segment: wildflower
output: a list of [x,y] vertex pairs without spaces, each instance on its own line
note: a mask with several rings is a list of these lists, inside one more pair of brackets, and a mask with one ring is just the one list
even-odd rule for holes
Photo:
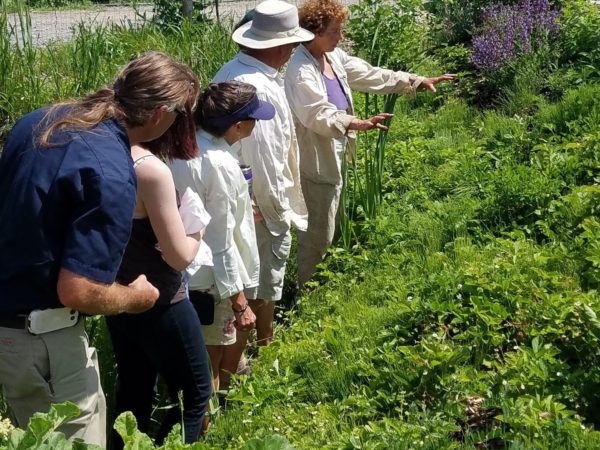
[[9,419],[5,418],[0,420],[0,442],[6,442],[11,432],[14,428],[12,424]]
[[543,42],[541,38],[547,34],[557,34],[559,12],[550,8],[549,0],[522,0],[514,5],[494,4],[482,9],[482,25],[473,38],[473,53],[472,60],[475,66],[482,70],[493,71],[498,69],[521,54],[530,53]]

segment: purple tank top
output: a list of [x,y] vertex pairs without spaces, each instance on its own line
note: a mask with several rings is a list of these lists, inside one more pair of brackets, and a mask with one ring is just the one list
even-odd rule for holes
[[325,83],[328,99],[328,101],[336,106],[340,110],[347,110],[349,106],[347,98],[342,88],[341,84],[339,80],[335,75],[333,79],[328,78],[325,74],[322,74]]

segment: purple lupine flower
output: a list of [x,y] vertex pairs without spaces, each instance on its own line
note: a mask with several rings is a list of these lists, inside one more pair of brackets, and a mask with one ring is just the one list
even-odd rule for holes
[[473,49],[472,61],[477,68],[488,71],[497,70],[518,55],[532,52],[543,40],[544,35],[557,33],[559,12],[550,8],[549,0],[522,0],[514,5],[492,4],[481,11],[482,24],[475,34],[472,43]]

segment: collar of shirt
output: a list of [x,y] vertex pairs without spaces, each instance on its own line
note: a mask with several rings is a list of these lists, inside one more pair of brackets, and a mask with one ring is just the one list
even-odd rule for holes
[[239,158],[239,152],[237,148],[228,144],[226,140],[222,137],[217,137],[201,129],[200,128],[197,132],[198,143],[201,150],[216,150],[216,149],[224,151],[228,153],[237,161]]
[[[335,57],[337,48],[330,52],[326,52],[325,55],[332,68],[334,73],[339,80],[345,72],[343,68],[338,62],[338,58]],[[305,45],[301,44],[296,50],[296,52],[314,65],[318,73],[322,73],[320,64],[314,56],[313,56]]]
[[245,53],[244,52],[240,52],[236,55],[240,63],[253,67],[262,72],[267,76],[271,78],[278,78],[280,74],[278,70]]

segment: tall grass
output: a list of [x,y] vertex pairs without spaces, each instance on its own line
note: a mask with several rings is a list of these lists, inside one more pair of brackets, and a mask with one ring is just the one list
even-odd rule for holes
[[0,114],[0,146],[11,127],[20,116],[39,107],[68,98],[80,97],[112,81],[120,68],[139,53],[150,50],[164,51],[188,65],[195,71],[203,85],[207,84],[216,72],[236,52],[237,47],[230,39],[229,23],[222,24],[210,21],[194,24],[185,21],[181,26],[161,29],[148,21],[135,28],[126,24],[116,24],[94,27],[82,23],[77,26],[72,40],[65,43],[55,43],[42,47],[37,47],[32,39],[30,14],[27,8],[21,7],[16,14],[21,25],[19,32],[9,22],[9,11],[3,2],[0,6]]

